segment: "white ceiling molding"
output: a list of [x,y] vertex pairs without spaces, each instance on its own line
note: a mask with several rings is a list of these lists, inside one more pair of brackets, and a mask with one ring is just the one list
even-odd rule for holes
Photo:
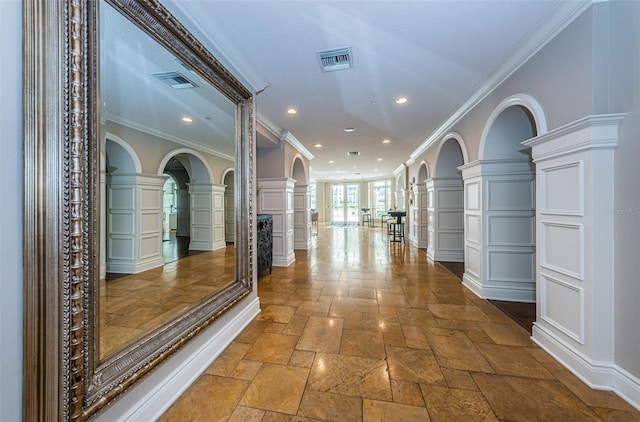
[[410,160],[415,160],[449,131],[476,106],[495,89],[514,73],[581,14],[596,1],[590,0],[585,0],[578,2],[562,2],[557,8],[555,13],[542,23],[531,36],[526,38],[490,78],[488,79],[422,143],[419,147],[410,154]]
[[[258,147],[278,147],[280,140],[280,135],[283,131],[275,125],[269,120],[265,118],[258,113],[256,124],[256,133],[259,138],[260,142],[256,142]],[[266,141],[267,145],[263,145]]]
[[306,158],[309,160],[313,160],[313,154],[296,139],[290,132],[286,130],[282,132],[280,139],[287,142],[295,148]]
[[110,115],[106,115],[106,120],[109,120],[121,125],[146,133],[153,136],[171,141],[181,145],[187,146],[195,150],[206,153],[234,162],[235,160],[235,156],[220,152],[202,145],[161,131],[133,121],[117,116],[109,114]]

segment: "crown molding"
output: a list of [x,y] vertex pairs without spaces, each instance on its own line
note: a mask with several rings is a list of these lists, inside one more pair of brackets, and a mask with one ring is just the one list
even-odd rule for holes
[[315,156],[294,137],[289,131],[286,130],[282,132],[280,137],[281,141],[286,141],[300,152],[303,156],[309,160],[312,160]]
[[458,123],[485,98],[519,69],[589,7],[595,2],[591,0],[584,0],[577,2],[566,1],[560,3],[549,17],[531,35],[521,42],[514,52],[507,58],[493,75],[483,82],[477,90],[456,110],[415,150],[410,155],[410,160],[415,160],[449,131]]
[[172,135],[151,127],[127,119],[110,113],[105,113],[105,121],[111,121],[117,124],[131,128],[144,133],[182,145],[187,146],[195,150],[215,156],[234,162],[235,160],[235,156],[224,153],[191,141]]

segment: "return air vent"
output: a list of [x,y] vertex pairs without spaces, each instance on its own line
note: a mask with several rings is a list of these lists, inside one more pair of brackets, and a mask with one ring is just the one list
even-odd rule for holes
[[199,86],[193,82],[189,79],[180,73],[176,71],[170,71],[168,72],[155,73],[151,75],[155,77],[162,82],[167,85],[176,90],[181,89],[194,88]]
[[347,155],[350,156],[359,156],[360,154],[360,152],[358,151],[351,151],[347,152]]
[[351,68],[352,66],[352,53],[350,47],[343,48],[317,52],[318,59],[323,72],[333,71]]

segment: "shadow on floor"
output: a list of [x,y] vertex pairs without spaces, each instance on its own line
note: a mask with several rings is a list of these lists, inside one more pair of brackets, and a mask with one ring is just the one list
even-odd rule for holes
[[[509,302],[505,301],[489,300],[492,304],[501,310],[520,325],[532,333],[532,325],[536,318],[536,303]],[[456,262],[441,262],[436,262],[446,269],[457,277],[462,281],[464,270],[464,263]]]

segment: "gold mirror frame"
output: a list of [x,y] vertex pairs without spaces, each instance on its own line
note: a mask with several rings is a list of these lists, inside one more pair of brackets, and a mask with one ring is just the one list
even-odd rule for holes
[[96,343],[99,251],[98,246],[99,186],[98,159],[100,155],[98,137],[98,58],[97,0],[24,0],[23,5],[23,65],[24,189],[23,249],[24,253],[24,335],[23,420],[84,420],[91,417],[214,321],[220,315],[252,291],[253,285],[253,203],[253,149],[255,126],[252,94],[229,72],[156,0],[106,0],[114,7],[176,56],[185,62],[236,104],[236,136],[235,197],[236,281],[219,293],[198,304],[168,324],[103,360],[98,360]]

